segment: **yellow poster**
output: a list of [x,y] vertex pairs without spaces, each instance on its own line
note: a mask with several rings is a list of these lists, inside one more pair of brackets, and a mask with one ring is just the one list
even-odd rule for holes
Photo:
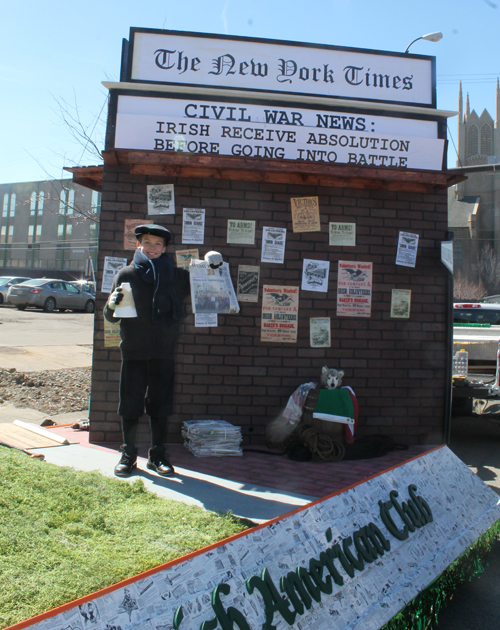
[[114,324],[110,322],[104,318],[104,348],[111,348],[118,347],[120,343],[121,339],[120,334],[120,327],[119,323]]
[[318,197],[304,197],[300,198],[291,198],[291,204],[293,227],[293,232],[312,232],[321,231],[319,211],[319,204]]
[[288,342],[295,343],[297,339],[299,294],[299,287],[287,286],[279,286],[263,285],[262,311],[261,328],[261,341],[276,342]]

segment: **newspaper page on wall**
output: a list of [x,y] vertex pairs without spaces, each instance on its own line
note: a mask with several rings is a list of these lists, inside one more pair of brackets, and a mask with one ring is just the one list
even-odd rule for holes
[[400,232],[399,235],[398,247],[396,261],[396,265],[398,265],[415,268],[416,263],[419,235],[405,232]]
[[260,266],[239,265],[238,268],[237,293],[237,297],[239,301],[250,302],[257,302],[258,298],[260,275]]
[[391,297],[391,312],[390,314],[391,318],[410,318],[411,296],[411,290],[393,289]]
[[310,345],[312,348],[331,347],[331,321],[330,317],[321,317],[319,318],[310,318]]
[[229,265],[226,261],[217,269],[211,269],[207,262],[203,260],[192,259],[190,263],[190,276],[192,307],[194,313],[216,313],[225,314],[229,313],[234,314],[238,313],[240,309],[231,279],[229,269]]
[[147,185],[148,215],[162,215],[175,214],[175,209],[174,184],[164,184],[162,185]]
[[120,269],[127,265],[127,259],[119,257],[108,257],[106,256],[104,260],[104,264],[101,289],[101,292],[106,293],[110,293],[112,288],[113,279]]
[[137,250],[137,239],[134,233],[135,228],[140,225],[151,224],[154,222],[152,220],[136,219],[125,219],[124,224],[124,250]]
[[293,233],[302,232],[310,232],[321,231],[319,209],[319,204],[318,197],[303,197],[301,198],[291,198],[291,205],[293,228]]
[[372,288],[372,278],[373,266],[372,262],[338,261],[338,267],[337,298],[337,316],[358,317],[371,317]]
[[255,245],[255,221],[240,220],[234,219],[228,219],[227,232],[227,244],[246,244]]
[[354,247],[356,244],[356,223],[351,223],[329,222],[329,246],[345,246]]
[[177,267],[185,269],[189,269],[191,259],[199,259],[199,251],[197,247],[193,249],[181,250],[176,251],[176,261]]
[[261,328],[261,341],[276,342],[288,342],[295,343],[297,339],[299,294],[299,287],[285,286],[263,285],[262,311]]
[[283,263],[284,261],[285,246],[286,240],[286,228],[272,227],[263,227],[261,262],[278,263]]
[[304,290],[320,292],[327,292],[328,288],[330,261],[313,260],[309,259],[303,259],[303,265],[302,282],[301,289]]

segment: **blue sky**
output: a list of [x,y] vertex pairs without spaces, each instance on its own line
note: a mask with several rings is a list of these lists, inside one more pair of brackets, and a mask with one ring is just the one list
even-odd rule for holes
[[[500,0],[321,0],[294,3],[287,0],[145,0],[87,0],[83,2],[24,0],[0,0],[2,35],[0,39],[1,124],[0,147],[0,183],[29,181],[66,176],[63,166],[96,164],[98,159],[84,151],[81,144],[75,141],[61,119],[58,102],[76,103],[83,123],[90,126],[101,111],[105,112],[107,92],[100,81],[119,80],[121,40],[128,37],[130,27],[159,28],[277,39],[402,52],[413,39],[433,31],[441,31],[445,37],[438,43],[420,41],[412,46],[411,53],[437,56],[438,109],[456,110],[459,80],[463,85],[464,93],[469,92],[471,107],[479,113],[485,108],[494,116],[496,76],[500,76]],[[449,119],[451,134],[456,139],[457,117]],[[450,167],[456,166],[452,145],[447,159]]]

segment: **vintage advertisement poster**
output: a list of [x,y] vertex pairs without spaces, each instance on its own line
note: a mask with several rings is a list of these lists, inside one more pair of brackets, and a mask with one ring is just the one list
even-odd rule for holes
[[398,247],[396,261],[396,265],[398,265],[415,268],[416,263],[419,235],[405,232],[400,232],[399,235]]
[[304,290],[320,292],[327,292],[328,288],[329,271],[330,267],[330,261],[313,260],[304,258],[303,263],[302,284],[301,289]]
[[138,219],[126,219],[124,222],[124,250],[135,250],[137,247],[137,240],[134,234],[134,229],[139,225],[151,224],[154,222],[152,220]]
[[127,265],[127,259],[119,257],[110,257],[106,256],[104,260],[103,276],[102,279],[101,292],[106,293],[110,293],[111,291],[113,280],[115,276],[119,270]]
[[263,227],[261,262],[278,263],[284,263],[284,258],[286,239],[286,228],[270,227]]
[[263,285],[261,332],[261,341],[274,342],[290,342],[295,343],[297,339],[299,294],[299,287],[287,286],[279,286]]
[[356,244],[356,223],[329,222],[329,246],[343,246],[354,247]]
[[319,204],[318,197],[303,197],[299,198],[291,198],[291,206],[293,226],[293,232],[312,232],[321,231],[319,212]]
[[204,244],[205,220],[205,209],[183,208],[182,243],[189,244]]
[[227,243],[238,244],[246,244],[255,245],[255,221],[240,220],[234,219],[228,219],[227,232]]
[[191,259],[199,259],[199,252],[198,247],[194,249],[180,250],[176,251],[176,261],[177,267],[185,269],[189,269]]
[[175,214],[174,184],[164,184],[162,185],[148,185],[147,188],[148,215],[166,215]]
[[337,316],[358,317],[371,317],[372,288],[372,280],[373,264],[369,262],[345,261],[338,261],[338,268],[337,299]]
[[321,317],[319,318],[310,318],[310,346],[313,348],[331,347],[331,317]]
[[104,347],[107,348],[119,347],[121,339],[120,334],[120,323],[112,323],[104,318]]
[[260,267],[256,266],[242,265],[238,265],[237,295],[238,301],[251,302],[257,302],[258,300],[260,273]]
[[391,318],[410,318],[411,296],[411,290],[393,289],[391,297],[391,310],[390,314]]
[[217,313],[195,313],[195,327],[218,327],[218,317]]
[[190,263],[190,276],[192,307],[194,313],[238,313],[240,309],[232,283],[228,263],[224,262],[221,267],[215,269],[211,269],[206,261],[192,259]]

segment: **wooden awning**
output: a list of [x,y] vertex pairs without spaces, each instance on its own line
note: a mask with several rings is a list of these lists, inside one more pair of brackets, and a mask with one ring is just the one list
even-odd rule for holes
[[[177,177],[198,178],[306,185],[416,192],[431,192],[440,188],[446,188],[466,179],[464,175],[456,172],[416,170],[389,168],[356,166],[345,164],[314,163],[306,161],[284,160],[279,161],[251,158],[205,155],[176,152],[121,150],[107,150],[103,154],[105,164],[111,167],[126,166],[132,174],[136,174],[172,178]],[[102,191],[102,166],[90,166],[88,167],[69,167],[64,169],[73,173],[73,179],[76,183],[98,191]]]

